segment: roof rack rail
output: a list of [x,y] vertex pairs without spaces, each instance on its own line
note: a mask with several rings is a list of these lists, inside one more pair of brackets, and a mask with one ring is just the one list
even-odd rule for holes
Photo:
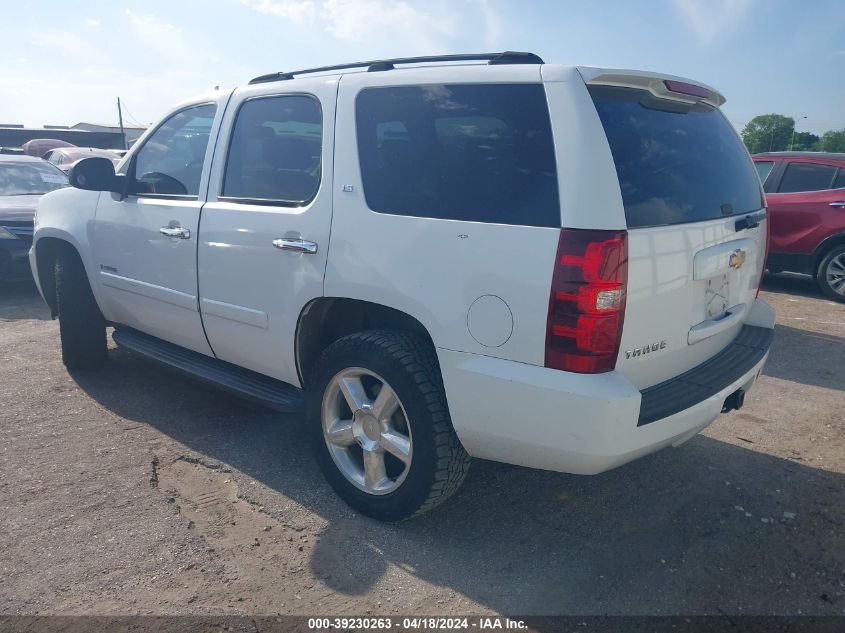
[[394,69],[396,65],[444,62],[477,61],[487,61],[489,65],[524,64],[544,64],[543,60],[535,54],[528,52],[505,51],[496,53],[463,54],[415,57],[365,61],[286,72],[279,72],[267,74],[256,77],[249,81],[249,85],[293,79],[296,76],[306,74],[362,68],[367,67],[368,72],[388,71]]

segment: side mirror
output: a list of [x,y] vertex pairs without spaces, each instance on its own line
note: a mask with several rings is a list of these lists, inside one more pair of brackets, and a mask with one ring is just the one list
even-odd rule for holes
[[118,179],[114,170],[114,165],[110,159],[102,157],[90,157],[79,161],[71,167],[68,176],[71,185],[76,188],[93,191],[111,191],[118,192]]

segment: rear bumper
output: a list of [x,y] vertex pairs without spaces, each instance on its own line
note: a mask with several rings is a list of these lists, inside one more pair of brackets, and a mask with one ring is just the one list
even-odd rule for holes
[[[465,448],[472,456],[536,468],[579,474],[594,474],[608,470],[664,447],[682,443],[714,421],[721,411],[726,399],[737,390],[748,391],[756,380],[768,356],[773,318],[771,324],[751,326],[751,333],[758,335],[756,358],[747,357],[740,367],[735,357],[728,356],[726,365],[714,368],[712,359],[700,367],[718,380],[727,366],[730,371],[729,378],[698,392],[700,398],[667,416],[640,423],[644,395],[617,371],[595,375],[574,374],[495,358],[437,349],[454,427]],[[697,368],[677,378],[688,381]]]

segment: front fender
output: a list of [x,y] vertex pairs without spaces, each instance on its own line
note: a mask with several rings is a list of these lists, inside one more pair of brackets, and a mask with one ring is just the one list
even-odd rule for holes
[[96,275],[91,246],[91,240],[96,210],[100,192],[87,191],[68,187],[48,193],[39,200],[34,221],[33,246],[30,251],[30,263],[34,279],[41,295],[45,298],[45,293],[41,285],[41,276],[39,275],[37,255],[39,243],[48,238],[65,242],[75,249],[81,258],[96,298],[98,289],[94,282]]

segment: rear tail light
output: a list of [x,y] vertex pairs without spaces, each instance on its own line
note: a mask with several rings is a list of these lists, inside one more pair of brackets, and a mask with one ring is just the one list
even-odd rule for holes
[[627,278],[627,235],[625,231],[603,231],[563,229],[560,235],[551,288],[547,324],[545,359],[546,367],[581,373],[599,373],[613,370],[619,350],[625,309]]

